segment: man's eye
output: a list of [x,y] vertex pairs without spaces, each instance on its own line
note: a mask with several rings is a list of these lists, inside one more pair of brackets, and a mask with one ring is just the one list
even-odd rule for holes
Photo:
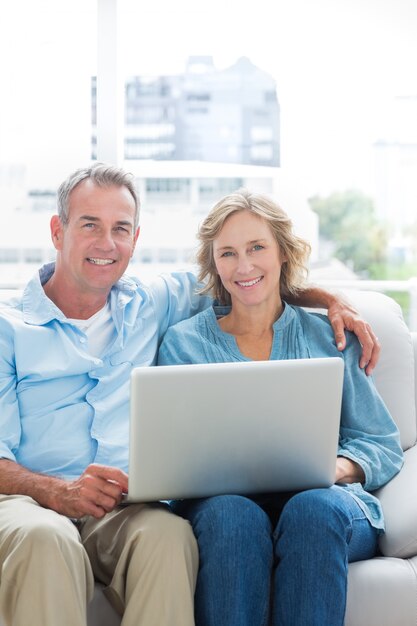
[[117,232],[121,232],[126,234],[130,234],[130,230],[125,227],[119,226],[115,229]]
[[84,228],[89,229],[93,228],[96,225],[93,223],[85,223],[83,226]]

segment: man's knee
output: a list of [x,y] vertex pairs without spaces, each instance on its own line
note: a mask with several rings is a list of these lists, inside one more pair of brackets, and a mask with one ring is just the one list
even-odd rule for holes
[[24,581],[29,580],[41,586],[45,584],[46,588],[51,588],[51,581],[61,581],[65,587],[75,589],[80,597],[89,596],[92,592],[93,581],[91,567],[77,530],[70,520],[51,511],[45,510],[45,514],[38,515],[34,509],[34,515],[17,520],[4,539],[1,549],[2,570],[4,577],[11,583],[15,582],[20,587],[24,587]]
[[194,548],[196,547],[196,542],[191,525],[188,521],[168,510],[166,511],[161,511],[160,514],[155,517],[155,522],[152,526],[147,528],[147,535],[165,543],[168,545],[172,545],[174,543],[179,546]]
[[[39,516],[18,521],[10,533],[8,539],[10,549],[16,555],[21,554],[25,554],[25,560],[30,559],[39,558],[43,564],[43,567],[47,569],[52,560],[51,557],[55,553],[66,558],[70,556],[73,559],[79,557],[84,558],[84,549],[82,545],[77,531],[74,525],[66,518],[50,511],[51,515],[46,515],[41,518]],[[45,555],[49,556],[45,560]]]
[[[64,613],[63,623],[84,623],[87,601],[92,595],[94,583],[91,567],[77,530],[70,520],[52,511],[31,506],[28,515],[16,515],[13,522],[9,521],[6,530],[2,528],[2,540],[0,551],[2,570],[2,581],[0,599],[0,611],[5,617],[6,623],[29,623],[28,616],[23,608],[26,602],[31,603],[34,623],[59,623],[59,616]],[[41,599],[47,599],[43,604]]]
[[137,516],[133,513],[129,524],[130,528],[131,541],[138,544],[143,551],[148,545],[151,550],[170,551],[174,550],[190,552],[196,554],[198,553],[197,544],[190,523],[181,517],[174,514],[168,507],[157,505],[149,505],[145,510],[141,510]]

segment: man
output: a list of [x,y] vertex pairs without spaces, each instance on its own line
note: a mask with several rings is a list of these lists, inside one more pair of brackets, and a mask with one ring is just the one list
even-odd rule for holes
[[[128,393],[131,368],[140,365],[154,365],[158,345],[168,326],[208,306],[209,300],[194,294],[195,280],[191,274],[181,273],[159,279],[151,288],[123,275],[137,243],[139,202],[131,178],[121,170],[100,164],[74,172],[61,186],[58,193],[58,215],[51,219],[51,236],[57,252],[56,263],[43,267],[27,286],[22,296],[2,306],[0,317],[0,494],[0,616],[7,626],[86,626],[86,606],[92,592],[94,576],[105,583],[110,600],[123,616],[123,626],[193,626],[193,595],[198,566],[197,545],[187,522],[173,515],[165,504],[119,506],[128,486]],[[344,347],[343,322],[358,334],[365,349],[361,359],[371,372],[380,349],[370,328],[336,298],[319,290],[307,290],[302,303],[329,306],[340,348]]]

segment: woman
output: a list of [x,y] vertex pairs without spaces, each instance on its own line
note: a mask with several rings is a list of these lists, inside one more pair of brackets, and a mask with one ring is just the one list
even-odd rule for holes
[[160,348],[159,364],[170,364],[343,356],[345,363],[345,372],[339,445],[334,486],[328,489],[247,497],[228,495],[172,503],[174,510],[190,521],[199,544],[200,566],[195,601],[197,626],[264,626],[271,618],[273,626],[337,626],[343,624],[346,604],[347,563],[372,557],[376,554],[378,534],[384,531],[383,514],[378,501],[370,492],[385,484],[400,470],[403,457],[396,426],[371,381],[358,366],[360,346],[355,337],[349,333],[346,350],[341,354],[337,349],[327,317],[285,304],[285,296],[296,294],[304,282],[310,245],[292,233],[292,225],[286,214],[267,197],[241,190],[220,200],[203,222],[199,234],[200,279],[206,282],[205,292],[213,293],[223,308],[208,310],[169,329]]

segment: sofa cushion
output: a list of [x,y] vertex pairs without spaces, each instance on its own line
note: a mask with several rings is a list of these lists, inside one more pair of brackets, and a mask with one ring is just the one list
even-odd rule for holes
[[349,564],[347,606],[345,622],[345,626],[409,626],[416,623],[416,616],[417,578],[416,574],[417,558],[409,560],[382,558],[375,558],[368,560]]
[[408,558],[417,554],[417,444],[405,452],[405,463],[401,471],[388,483],[375,493],[381,502],[384,512],[386,533],[380,537],[379,544],[382,554],[386,556]]

